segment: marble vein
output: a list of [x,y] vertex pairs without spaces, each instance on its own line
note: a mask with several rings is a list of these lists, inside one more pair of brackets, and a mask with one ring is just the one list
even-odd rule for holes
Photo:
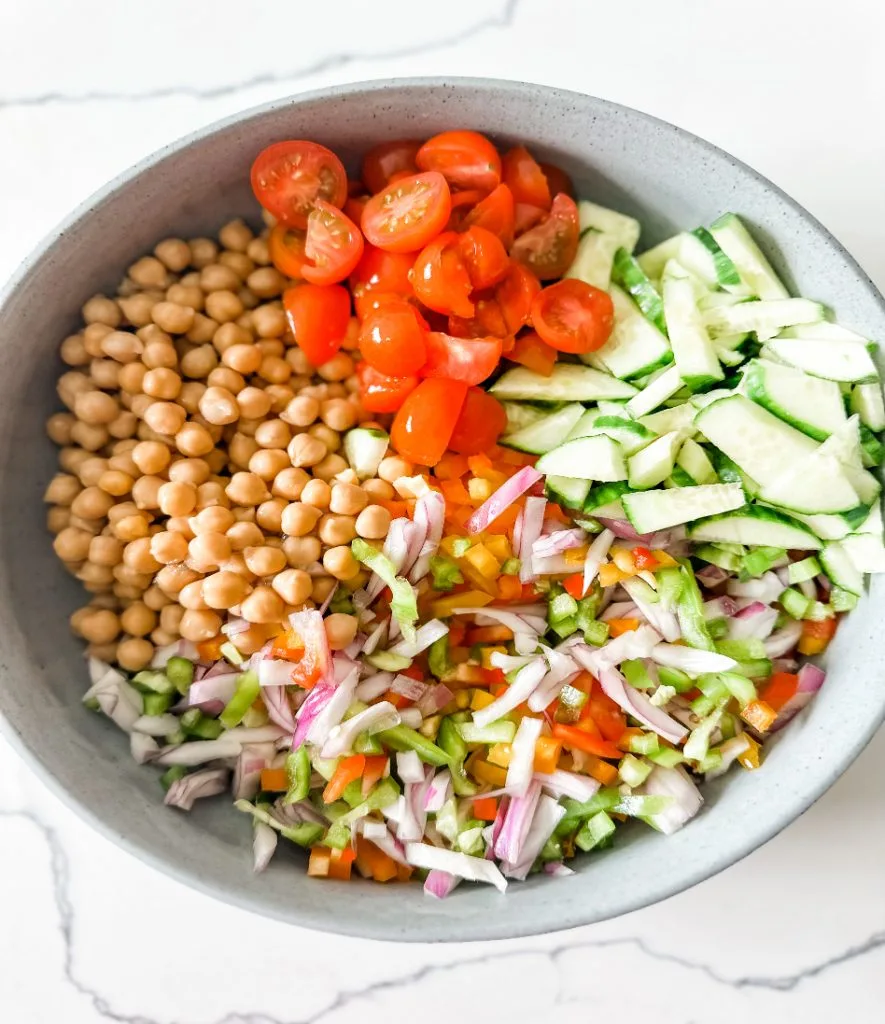
[[282,85],[325,72],[342,68],[357,62],[376,63],[380,61],[404,59],[451,48],[463,43],[488,29],[506,30],[515,23],[518,9],[524,0],[505,0],[500,11],[475,23],[434,40],[382,51],[361,51],[333,53],[288,71],[275,73],[260,73],[240,80],[207,87],[172,85],[136,92],[94,90],[76,94],[54,91],[28,96],[0,96],[0,108],[29,107],[56,104],[127,101],[148,101],[179,97],[194,99],[217,99],[258,87],[273,85]]
[[[561,943],[550,948],[526,948],[462,957],[443,964],[428,964],[401,976],[342,991],[323,1007],[305,1017],[280,1018],[261,1012],[231,1011],[213,1024],[320,1024],[333,1013],[347,1009],[360,1001],[419,984],[426,979],[471,966],[486,966],[537,957],[546,958],[558,969],[566,955],[622,947],[631,948],[644,956],[705,977],[719,985],[737,990],[753,989],[787,992],[847,962],[868,956],[885,947],[885,931],[879,931],[847,949],[792,973],[777,975],[750,975],[731,977],[716,970],[712,965],[656,949],[641,937],[622,937]],[[68,859],[55,829],[32,810],[0,809],[0,818],[17,818],[30,822],[49,847],[53,896],[58,913],[64,949],[64,977],[77,993],[87,998],[101,1017],[122,1024],[172,1024],[155,1018],[117,1012],[99,992],[77,978],[73,967],[75,910],[70,897],[70,872]],[[559,992],[554,1000],[557,1004],[580,1003],[582,998],[566,998]]]

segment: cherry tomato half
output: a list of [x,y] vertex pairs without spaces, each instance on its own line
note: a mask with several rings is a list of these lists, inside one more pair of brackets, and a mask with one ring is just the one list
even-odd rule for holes
[[497,284],[506,274],[510,265],[510,260],[501,240],[486,228],[475,226],[469,228],[460,236],[459,247],[462,259],[466,267],[473,288],[482,290]]
[[423,249],[416,259],[412,273],[412,287],[417,298],[430,309],[443,314],[454,314],[469,318],[474,314],[474,306],[470,299],[472,283],[460,249],[460,236],[453,232],[444,232]]
[[545,342],[541,338],[534,330],[516,339],[514,346],[507,354],[508,359],[524,366],[538,374],[548,377],[552,374],[557,358],[557,351]]
[[423,366],[426,359],[425,330],[420,321],[420,315],[415,308],[404,300],[392,301],[374,312],[364,320],[360,330],[359,347],[365,361],[380,372],[392,376],[410,376],[416,374]]
[[279,223],[271,229],[268,239],[268,249],[271,261],[276,269],[289,278],[302,279],[304,267],[309,262],[305,252],[306,233],[302,230],[289,228],[284,223]]
[[416,157],[418,167],[426,171],[436,171],[442,174],[452,186],[465,189],[478,189],[488,193],[501,182],[501,159],[495,147],[489,139],[477,132],[460,130],[440,133],[428,140],[419,150]]
[[612,301],[607,293],[578,279],[567,278],[543,289],[533,302],[531,314],[533,325],[543,341],[559,351],[578,354],[593,351],[605,344],[611,334],[614,314]]
[[479,338],[460,338],[437,332],[429,332],[425,337],[426,361],[420,372],[421,377],[450,379],[470,385],[476,385],[487,379],[496,369],[502,353],[502,342],[500,338],[491,337]]
[[573,198],[575,197],[575,189],[573,183],[568,175],[558,167],[554,165],[546,163],[541,163],[540,167],[547,179],[550,195],[554,196],[559,193],[563,193]]
[[292,332],[296,342],[314,366],[322,365],[338,352],[346,335],[350,318],[350,295],[346,288],[336,284],[324,285],[305,283],[286,290],[283,295],[283,306]]
[[361,224],[366,238],[371,244],[391,252],[413,252],[422,248],[442,231],[448,221],[451,208],[451,194],[445,178],[439,173],[430,171],[393,181],[383,190],[370,198],[365,207]]
[[532,270],[540,280],[551,280],[562,277],[573,261],[577,251],[579,236],[579,223],[577,206],[571,198],[561,193],[555,197],[549,215],[539,224],[519,236],[511,249],[511,256]]
[[419,384],[418,378],[410,376],[388,376],[381,373],[365,362],[360,362],[357,368],[362,405],[368,412],[389,413],[396,412],[402,405],[406,398]]
[[514,211],[514,228],[515,236],[518,237],[525,233],[543,220],[547,212],[545,208],[527,204],[515,204]]
[[503,406],[494,397],[478,387],[470,387],[467,392],[464,404],[448,445],[449,449],[463,455],[478,454],[489,450],[497,441],[506,428],[507,418]]
[[495,297],[500,309],[507,332],[514,335],[529,322],[533,302],[541,289],[538,279],[530,270],[518,263],[512,262],[505,276],[495,289]]
[[422,145],[422,140],[395,140],[378,144],[366,153],[362,165],[362,178],[369,192],[374,194],[386,188],[395,175],[405,173],[409,175],[417,174],[419,168],[415,161],[416,155]]
[[350,275],[357,265],[363,253],[364,241],[359,228],[340,210],[317,198],[308,220],[304,251],[311,262],[304,266],[303,277],[314,284],[331,284],[339,282]]
[[252,188],[260,204],[283,223],[302,229],[306,228],[308,215],[318,198],[340,209],[348,196],[348,184],[346,172],[340,160],[332,151],[316,143],[302,140],[291,140],[275,143],[261,151],[251,167]]
[[406,398],[395,417],[391,431],[391,440],[395,449],[407,459],[424,466],[435,466],[445,452],[464,404],[468,386],[462,382],[439,378],[423,379]]
[[366,244],[361,258],[350,277],[351,288],[362,286],[380,291],[400,294],[404,296],[411,295],[412,291],[409,274],[414,263],[412,254],[389,252],[370,244]]
[[506,184],[501,184],[483,199],[467,214],[462,223],[462,227],[480,226],[497,235],[508,250],[513,243],[515,232],[515,209],[513,195]]
[[547,179],[542,169],[525,147],[517,146],[507,151],[502,158],[503,180],[510,187],[515,203],[527,204],[549,210],[552,199]]

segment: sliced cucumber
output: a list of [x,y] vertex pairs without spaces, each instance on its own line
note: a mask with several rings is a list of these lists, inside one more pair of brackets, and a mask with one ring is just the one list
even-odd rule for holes
[[699,518],[731,511],[743,506],[746,500],[742,487],[738,484],[714,484],[701,486],[634,492],[624,494],[622,501],[629,520],[636,531],[642,534],[650,533],[692,521]]
[[863,468],[863,453],[859,430],[859,417],[852,416],[822,444],[819,451],[821,455],[834,456],[838,461],[845,476],[858,495],[861,504],[871,505],[876,501],[881,490],[881,485],[875,476]]
[[759,497],[767,503],[795,512],[806,514],[831,514],[851,510],[861,504],[861,499],[849,480],[845,469],[834,456],[823,452],[821,448],[798,462],[787,472],[762,487]]
[[778,360],[814,376],[833,381],[849,383],[860,383],[877,381],[878,375],[876,367],[865,345],[856,342],[824,339],[774,338],[767,342],[763,353],[771,355]]
[[507,424],[506,433],[511,434],[544,418],[551,413],[548,407],[541,408],[524,402],[502,402],[507,418]]
[[518,400],[558,402],[589,402],[605,399],[632,398],[638,391],[632,385],[589,367],[570,363],[557,363],[548,378],[522,367],[517,367],[504,373],[489,390],[500,400]]
[[608,400],[601,400],[597,403],[598,415],[603,416],[611,416],[628,417],[625,400],[616,401]]
[[678,259],[680,250],[682,234],[667,239],[643,253],[636,259],[642,271],[652,280],[656,281],[661,279],[665,265],[672,259]]
[[649,489],[658,485],[668,478],[673,471],[680,446],[682,442],[682,436],[677,430],[659,437],[628,458],[628,480],[631,488],[637,490]]
[[658,372],[645,386],[642,390],[627,403],[627,410],[634,419],[638,419],[652,412],[675,394],[684,386],[678,370],[675,366],[670,366]]
[[877,534],[869,533],[860,533],[849,535],[841,541],[842,547],[856,569],[862,573],[885,573],[885,545],[883,541],[881,531]]
[[545,483],[546,493],[551,500],[564,507],[571,509],[583,509],[591,484],[590,480],[585,480],[560,476],[547,476]]
[[387,452],[389,444],[389,436],[385,431],[374,428],[356,428],[349,431],[344,437],[344,452],[350,466],[361,480],[375,477],[380,464]]
[[662,286],[665,312],[673,354],[680,377],[689,388],[696,390],[723,379],[724,375],[696,305],[693,287],[685,276],[678,276],[682,268],[672,262],[667,264]]
[[630,456],[652,442],[656,435],[637,422],[621,416],[599,416],[591,411],[585,414],[569,436],[568,441],[580,437],[604,434],[620,444],[625,455]]
[[776,416],[813,438],[823,440],[845,423],[847,419],[840,387],[835,382],[813,377],[800,370],[762,359],[756,359],[749,363],[744,373],[742,387],[747,396]]
[[727,254],[752,292],[761,299],[774,300],[787,298],[789,293],[775,273],[770,264],[737,215],[732,212],[722,216],[711,225],[710,232],[723,251]]
[[848,536],[855,528],[859,528],[867,514],[868,506],[860,506],[844,514],[825,515],[821,514],[806,515],[802,514],[794,514],[796,519],[800,521],[810,529],[823,540],[840,540]]
[[885,404],[880,383],[857,384],[852,390],[850,400],[850,406],[853,413],[859,415],[861,421],[866,427],[875,432],[885,430]]
[[725,365],[731,367],[740,365],[750,354],[750,343],[751,335],[739,333],[732,335],[725,335],[718,338],[713,342],[714,351],[720,361]]
[[703,448],[695,441],[689,438],[684,441],[676,459],[677,465],[686,472],[695,484],[708,484],[718,482],[718,477],[715,469]]
[[851,341],[858,342],[866,345],[870,343],[866,337],[838,324],[827,321],[821,321],[816,323],[785,328],[778,337],[805,340],[809,339],[826,340]]
[[[615,504],[620,504],[621,497],[630,490],[626,481],[599,484],[590,488],[585,500],[584,513],[595,515],[599,514],[617,518],[613,513],[605,511]],[[620,517],[624,515],[621,508]]]
[[578,202],[579,227],[582,234],[589,229],[616,238],[620,246],[630,253],[634,250],[640,236],[641,228],[639,221],[622,213],[598,205],[586,200]]
[[640,423],[655,434],[662,434],[672,430],[679,430],[687,437],[693,436],[697,431],[694,421],[697,410],[691,403],[682,403],[642,417]]
[[614,324],[611,335],[604,345],[594,354],[613,375],[620,378],[631,378],[643,376],[672,361],[672,352],[666,337],[639,309],[627,293],[616,285],[611,285],[610,292],[614,307]]
[[613,285],[611,292],[615,305],[616,323],[618,315],[618,305],[615,295],[614,285],[618,285],[630,295],[644,317],[648,321],[660,332],[666,336],[667,331],[662,298],[636,259],[625,248],[619,248],[615,255],[612,276]]
[[617,443],[605,435],[597,435],[568,441],[541,457],[536,464],[536,470],[547,475],[561,476],[606,482],[627,480],[627,471],[622,451]]
[[783,327],[818,321],[826,314],[822,304],[801,298],[788,298],[776,300],[758,300],[739,303],[731,306],[719,306],[703,312],[703,320],[711,337],[753,331],[761,342],[777,334]]
[[[723,288],[741,288],[743,284],[739,271],[732,260],[721,247],[714,236],[702,226],[691,233],[686,238],[693,239],[700,243],[704,251],[704,256],[707,261],[714,283]],[[700,252],[697,260],[700,262]]]
[[580,239],[575,258],[565,274],[565,278],[576,278],[603,290],[607,290],[610,285],[615,253],[621,246],[620,239],[589,228]]
[[863,591],[863,574],[856,566],[842,542],[832,541],[825,544],[819,555],[819,559],[825,572],[832,582],[841,588],[857,596],[861,595]]
[[553,413],[540,419],[517,431],[501,438],[501,444],[523,451],[535,454],[543,454],[560,445],[567,437],[584,414],[584,407],[578,403],[570,403]]
[[855,532],[862,534],[869,533],[881,538],[884,530],[881,504],[877,501],[869,511],[868,515],[857,525]]
[[611,519],[618,519],[622,520],[626,518],[626,514],[621,500],[616,500],[604,505],[597,506],[593,511],[593,516]]
[[821,541],[808,529],[796,520],[773,509],[753,504],[729,515],[721,515],[698,521],[688,528],[689,537],[695,542],[726,543],[804,550],[819,550],[822,546]]
[[718,399],[700,411],[695,418],[695,425],[707,439],[762,487],[784,478],[800,460],[812,454],[817,447],[812,440],[744,396],[738,394]]

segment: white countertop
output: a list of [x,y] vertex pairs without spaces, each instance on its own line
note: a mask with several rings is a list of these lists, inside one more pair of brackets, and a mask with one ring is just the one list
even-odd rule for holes
[[[881,733],[842,780],[799,821],[747,860],[691,891],[616,921],[549,937],[459,946],[399,946],[309,933],[212,902],[145,867],[83,825],[0,739],[0,1020],[9,1024],[173,1024],[373,1024],[419,1014],[422,1024],[449,1023],[465,1013],[518,1023],[636,1018],[644,1011],[658,1024],[829,1024],[837,1016],[864,1024],[882,1019],[885,973],[885,790],[880,778],[885,739]],[[885,287],[882,107],[885,87],[880,41],[885,18],[868,0],[745,1],[737,7],[707,0],[634,0],[629,4],[566,0],[447,0],[438,27],[409,0],[331,3],[332,26],[305,2],[236,4],[228,0],[155,0],[149,5],[101,0],[8,0],[0,9],[0,184],[7,199],[0,223],[0,279],[70,207],[139,157],[206,122],[267,99],[335,82],[415,74],[500,76],[542,82],[605,96],[668,119],[728,149],[780,184],[836,233],[880,285]]]

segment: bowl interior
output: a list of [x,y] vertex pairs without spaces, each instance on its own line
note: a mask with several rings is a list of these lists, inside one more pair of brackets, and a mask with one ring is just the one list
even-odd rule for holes
[[221,123],[163,151],[113,182],[73,215],[25,265],[9,287],[0,315],[0,709],[20,747],[69,801],[108,836],[159,868],[222,899],[305,926],[379,938],[436,941],[506,937],[566,928],[614,916],[677,892],[736,861],[792,821],[838,777],[865,744],[885,714],[885,690],[871,683],[882,667],[874,630],[885,586],[879,579],[842,627],[829,655],[830,680],[806,714],[781,735],[759,773],[736,772],[706,788],[707,808],[688,828],[669,838],[630,828],[611,851],[579,859],[567,890],[540,877],[513,886],[505,899],[486,888],[464,886],[443,903],[424,898],[420,886],[318,885],[306,878],[294,852],[276,858],[264,876],[251,875],[251,825],[224,800],[202,801],[190,816],[163,808],[156,773],[131,761],[125,736],[79,703],[87,682],[80,646],[68,633],[66,618],[84,600],[81,590],[57,565],[45,527],[40,496],[55,467],[55,454],[42,426],[57,404],[53,384],[62,367],[56,355],[59,342],[77,327],[77,309],[94,292],[115,288],[125,267],[164,237],[211,234],[233,216],[258,219],[247,176],[253,156],[270,141],[296,136],[324,142],[356,167],[359,154],[381,139],[422,136],[453,126],[483,130],[502,143],[521,141],[571,174],[581,196],[638,216],[643,226],[643,247],[733,209],[746,219],[777,269],[800,294],[825,301],[845,323],[874,338],[885,337],[883,300],[855,263],[822,227],[777,189],[733,158],[672,126],[602,100],[531,85],[485,81],[418,80],[337,88],[269,105]]

